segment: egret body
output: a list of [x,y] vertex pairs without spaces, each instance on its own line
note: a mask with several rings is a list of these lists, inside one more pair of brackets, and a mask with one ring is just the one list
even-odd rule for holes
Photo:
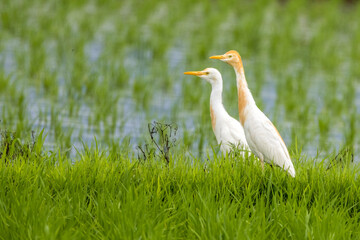
[[217,69],[211,68],[207,68],[201,71],[196,71],[186,72],[183,74],[190,75],[194,75],[199,77],[207,81],[212,85],[212,89],[210,97],[210,112],[212,127],[214,133],[221,150],[224,155],[231,150],[233,144],[238,147],[242,149],[249,150],[247,142],[245,136],[243,128],[240,123],[240,122],[230,116],[225,109],[222,102],[223,81],[220,73]]
[[252,152],[261,160],[262,164],[265,162],[274,164],[282,168],[286,171],[293,177],[295,177],[295,170],[287,148],[277,129],[261,110],[257,106],[253,97],[248,87],[241,58],[237,51],[231,50],[224,54],[210,57],[212,59],[218,59],[231,65],[235,69],[238,94],[238,100],[239,118],[244,130],[247,142]]

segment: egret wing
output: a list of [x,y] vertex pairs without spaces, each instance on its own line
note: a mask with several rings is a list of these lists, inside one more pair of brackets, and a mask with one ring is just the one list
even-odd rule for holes
[[287,149],[282,139],[278,133],[276,129],[269,119],[265,115],[265,119],[262,121],[254,121],[249,123],[251,126],[247,128],[247,138],[250,148],[254,151],[256,155],[262,156],[264,161],[271,163],[272,162],[278,166],[288,168],[289,165],[293,166],[292,165]]
[[246,139],[244,130],[240,123],[236,120],[230,117],[228,126],[229,128],[230,134],[234,140],[237,146],[237,144],[239,144],[244,147],[248,149],[248,145]]

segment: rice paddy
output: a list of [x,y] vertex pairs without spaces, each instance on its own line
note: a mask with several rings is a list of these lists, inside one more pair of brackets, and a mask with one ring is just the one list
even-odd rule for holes
[[[266,239],[340,239],[359,238],[359,181],[358,177],[360,142],[359,132],[360,98],[360,3],[344,1],[271,1],[241,2],[229,0],[221,1],[113,1],[47,1],[3,0],[0,9],[0,117],[1,143],[0,239],[116,239],[120,238],[171,239]],[[238,119],[235,76],[232,69],[225,64],[209,59],[210,55],[221,54],[233,48],[241,54],[249,86],[258,105],[277,127],[287,145],[298,174],[297,179],[291,179],[277,168],[266,167],[264,171],[253,161],[232,156],[222,157],[211,129],[209,107],[210,86],[201,80],[183,76],[183,72],[213,67],[219,69],[224,79],[224,104],[229,114]],[[171,150],[169,167],[159,155],[149,155],[146,161],[138,161],[139,147],[149,142],[148,122],[177,123],[176,144]],[[5,131],[18,142],[6,138]]]

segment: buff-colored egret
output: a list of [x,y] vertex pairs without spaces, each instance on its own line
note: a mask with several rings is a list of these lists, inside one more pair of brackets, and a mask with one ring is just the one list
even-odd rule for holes
[[247,142],[251,150],[261,161],[263,166],[264,162],[277,165],[287,171],[293,177],[295,177],[295,170],[287,148],[277,129],[261,110],[258,108],[250,91],[246,79],[242,61],[238,52],[234,50],[231,50],[222,55],[218,55],[210,57],[212,59],[218,59],[231,65],[234,69],[236,74],[236,78],[238,95],[238,99],[239,119],[244,129]]
[[[212,89],[210,97],[210,112],[212,128],[218,143],[223,154],[227,153],[232,149],[233,145],[242,149],[249,152],[248,144],[247,144],[243,128],[240,123],[240,122],[230,116],[225,109],[222,102],[223,81],[220,73],[217,69],[211,68],[207,68],[201,71],[193,71],[183,73],[189,75],[194,75],[199,77],[207,81],[212,85]],[[245,156],[245,152],[242,152],[242,156]]]

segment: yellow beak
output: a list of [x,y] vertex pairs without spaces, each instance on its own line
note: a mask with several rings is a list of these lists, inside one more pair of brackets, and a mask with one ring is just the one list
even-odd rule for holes
[[202,71],[187,71],[189,72],[184,72],[185,75],[192,75],[199,76],[207,74],[206,73]]
[[219,59],[222,60],[220,59],[225,59],[225,56],[223,55],[217,55],[209,57],[211,59]]

